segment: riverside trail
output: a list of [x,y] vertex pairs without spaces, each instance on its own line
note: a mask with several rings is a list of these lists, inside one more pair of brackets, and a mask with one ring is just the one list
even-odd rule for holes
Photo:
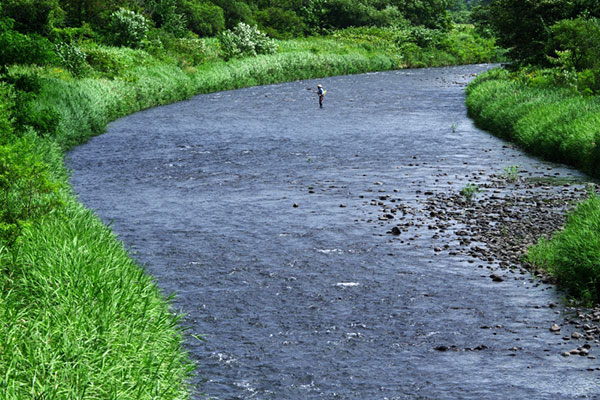
[[[485,65],[375,73],[287,83],[198,96],[187,101],[147,110],[110,123],[106,133],[69,152],[68,166],[74,171],[71,181],[81,201],[110,225],[166,294],[175,292],[174,307],[187,315],[183,322],[191,334],[204,335],[204,342],[189,338],[187,346],[198,366],[194,383],[198,393],[221,399],[557,399],[600,398],[599,347],[589,336],[585,356],[562,356],[565,352],[585,344],[571,336],[579,327],[568,323],[573,311],[564,304],[556,288],[502,261],[485,252],[469,252],[467,246],[486,247],[484,239],[475,235],[466,241],[462,233],[473,225],[462,211],[471,208],[456,195],[468,184],[479,185],[478,199],[547,196],[560,198],[553,213],[559,218],[569,199],[583,196],[587,178],[574,170],[535,159],[475,127],[465,113],[464,88],[474,75],[491,68]],[[516,186],[496,184],[503,171],[519,165],[521,181]],[[307,87],[314,87],[320,82],[329,90],[323,110]],[[530,219],[523,209],[513,212],[512,220]],[[531,212],[538,212],[551,201],[538,201]],[[498,219],[489,219],[489,225],[507,229]]]

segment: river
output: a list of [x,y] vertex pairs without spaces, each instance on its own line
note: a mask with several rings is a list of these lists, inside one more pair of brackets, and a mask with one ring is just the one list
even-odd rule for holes
[[[545,399],[600,398],[599,374],[595,358],[560,356],[571,345],[548,329],[569,311],[561,303],[561,292],[526,276],[495,283],[478,265],[480,261],[433,250],[451,239],[427,228],[422,209],[428,193],[455,193],[470,182],[474,173],[495,173],[515,164],[530,175],[580,176],[576,171],[532,158],[495,137],[477,129],[466,115],[464,85],[489,65],[374,73],[272,85],[198,96],[182,102],[147,110],[110,123],[106,133],[69,152],[68,165],[74,171],[71,181],[81,201],[110,225],[166,294],[175,293],[174,308],[182,311],[190,334],[204,335],[204,342],[189,338],[187,348],[198,365],[194,382],[199,400],[203,393],[218,399]],[[381,218],[379,198],[386,196],[402,206],[404,221],[416,223],[398,238],[388,233],[391,225]],[[328,90],[322,110],[313,91],[319,82]]]

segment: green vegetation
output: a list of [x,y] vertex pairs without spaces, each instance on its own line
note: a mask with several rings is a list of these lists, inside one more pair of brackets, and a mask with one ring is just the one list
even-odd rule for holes
[[452,25],[447,10],[449,0],[425,0],[417,2],[366,0],[249,1],[203,0],[128,0],[93,2],[78,0],[3,0],[0,7],[0,287],[4,295],[0,303],[0,396],[4,399],[187,399],[190,392],[187,383],[192,367],[182,347],[183,333],[178,325],[179,317],[170,311],[169,302],[108,229],[74,198],[62,160],[66,150],[103,131],[108,122],[139,110],[188,98],[194,94],[293,80],[412,67],[436,66],[493,61],[498,54],[493,38],[481,36],[472,25]]
[[[508,56],[512,62],[506,69],[497,69],[480,76],[471,83],[467,90],[467,104],[470,114],[479,126],[520,145],[523,149],[547,159],[572,165],[596,177],[600,176],[600,105],[596,96],[600,94],[600,11],[595,0],[567,0],[545,1],[497,0],[471,14],[478,24],[478,32],[487,31],[494,34],[502,45],[508,49]],[[589,200],[580,205],[569,219],[564,231],[558,233],[550,240],[541,240],[539,245],[530,250],[530,259],[539,266],[547,268],[570,294],[588,303],[600,301],[600,270],[598,260],[598,227],[600,223],[600,204],[596,196],[592,195]]]
[[481,190],[478,185],[470,183],[468,183],[461,189],[460,193],[466,200],[467,202],[471,202],[477,195]]
[[559,232],[550,240],[541,239],[538,245],[530,250],[529,259],[533,264],[548,267],[549,272],[558,278],[564,288],[572,295],[591,305],[600,303],[600,197],[592,194],[589,199],[580,204],[570,215],[565,229]]
[[519,180],[519,176],[520,168],[518,165],[511,165],[513,166],[508,166],[504,168],[502,176],[507,182],[515,182]]

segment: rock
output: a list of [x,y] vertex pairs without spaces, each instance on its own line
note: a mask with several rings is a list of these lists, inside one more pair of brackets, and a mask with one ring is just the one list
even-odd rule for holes
[[395,226],[391,229],[391,233],[394,235],[399,235],[401,234],[401,230],[396,226]]
[[298,208],[299,206],[299,204],[298,203],[294,203],[293,206],[294,208]]
[[569,357],[571,354],[568,352],[564,352],[560,354],[564,357]]
[[579,339],[583,337],[583,335],[581,333],[577,332],[573,332],[571,336],[574,339]]
[[502,277],[496,274],[491,274],[489,277],[495,282],[502,282],[505,280]]
[[558,332],[562,329],[561,328],[559,325],[555,324],[554,324],[550,327],[550,331],[553,332]]
[[444,352],[449,350],[449,347],[445,345],[441,345],[434,348],[434,349],[438,351]]

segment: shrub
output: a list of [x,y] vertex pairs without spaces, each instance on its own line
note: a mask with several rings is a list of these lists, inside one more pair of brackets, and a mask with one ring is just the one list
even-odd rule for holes
[[23,92],[36,94],[40,92],[42,87],[42,81],[37,71],[27,67],[11,68],[3,77],[3,80],[13,85],[16,90]]
[[409,26],[398,31],[396,39],[398,45],[403,45],[407,43],[413,43],[421,48],[436,47],[441,43],[443,37],[443,33],[437,30],[427,28],[420,26]]
[[115,77],[122,73],[125,68],[124,63],[110,51],[101,47],[92,47],[83,49],[86,56],[87,63],[95,70],[104,74],[108,77]]
[[132,11],[121,8],[111,14],[108,29],[111,43],[117,46],[123,46],[135,48],[139,47],[144,39],[145,39],[149,29],[148,21],[143,16]]
[[187,18],[187,23],[190,30],[201,36],[213,36],[221,32],[225,29],[225,23],[224,12],[222,8],[207,2],[198,2],[191,0],[183,0],[182,7]]
[[219,38],[222,48],[224,56],[226,60],[243,55],[250,56],[255,56],[258,54],[270,54],[275,52],[277,48],[277,44],[272,40],[267,37],[267,35],[259,31],[256,26],[250,26],[240,22],[233,30],[228,30],[222,33]]
[[86,55],[78,46],[64,42],[60,42],[55,44],[55,50],[60,60],[61,65],[70,71],[75,75],[82,75],[88,66],[86,62]]
[[46,38],[36,34],[26,35],[12,30],[12,20],[5,19],[1,21],[2,29],[0,29],[0,65],[22,64],[29,65],[33,64],[38,65],[46,65],[51,64],[57,61],[57,57],[54,51],[52,43]]
[[577,74],[577,88],[579,92],[585,95],[596,95],[600,93],[600,69],[587,69]]
[[0,145],[3,145],[12,138],[13,127],[14,117],[13,113],[15,105],[16,96],[13,87],[5,82],[0,82]]
[[68,44],[77,43],[83,41],[87,39],[97,39],[97,35],[89,24],[85,23],[81,27],[53,28],[48,36],[50,40],[55,43],[62,42],[70,43]]
[[207,43],[207,39],[177,39],[171,46],[170,50],[172,50],[180,61],[180,66],[185,66],[185,64],[190,64],[197,65],[217,59],[219,55],[215,48],[211,48]]
[[13,143],[0,146],[0,190],[3,194],[0,198],[0,245],[12,245],[17,239],[23,228],[35,220],[41,217],[60,204],[57,193],[60,186],[51,177],[48,164],[44,162],[42,155],[37,150],[39,140],[31,133]]

